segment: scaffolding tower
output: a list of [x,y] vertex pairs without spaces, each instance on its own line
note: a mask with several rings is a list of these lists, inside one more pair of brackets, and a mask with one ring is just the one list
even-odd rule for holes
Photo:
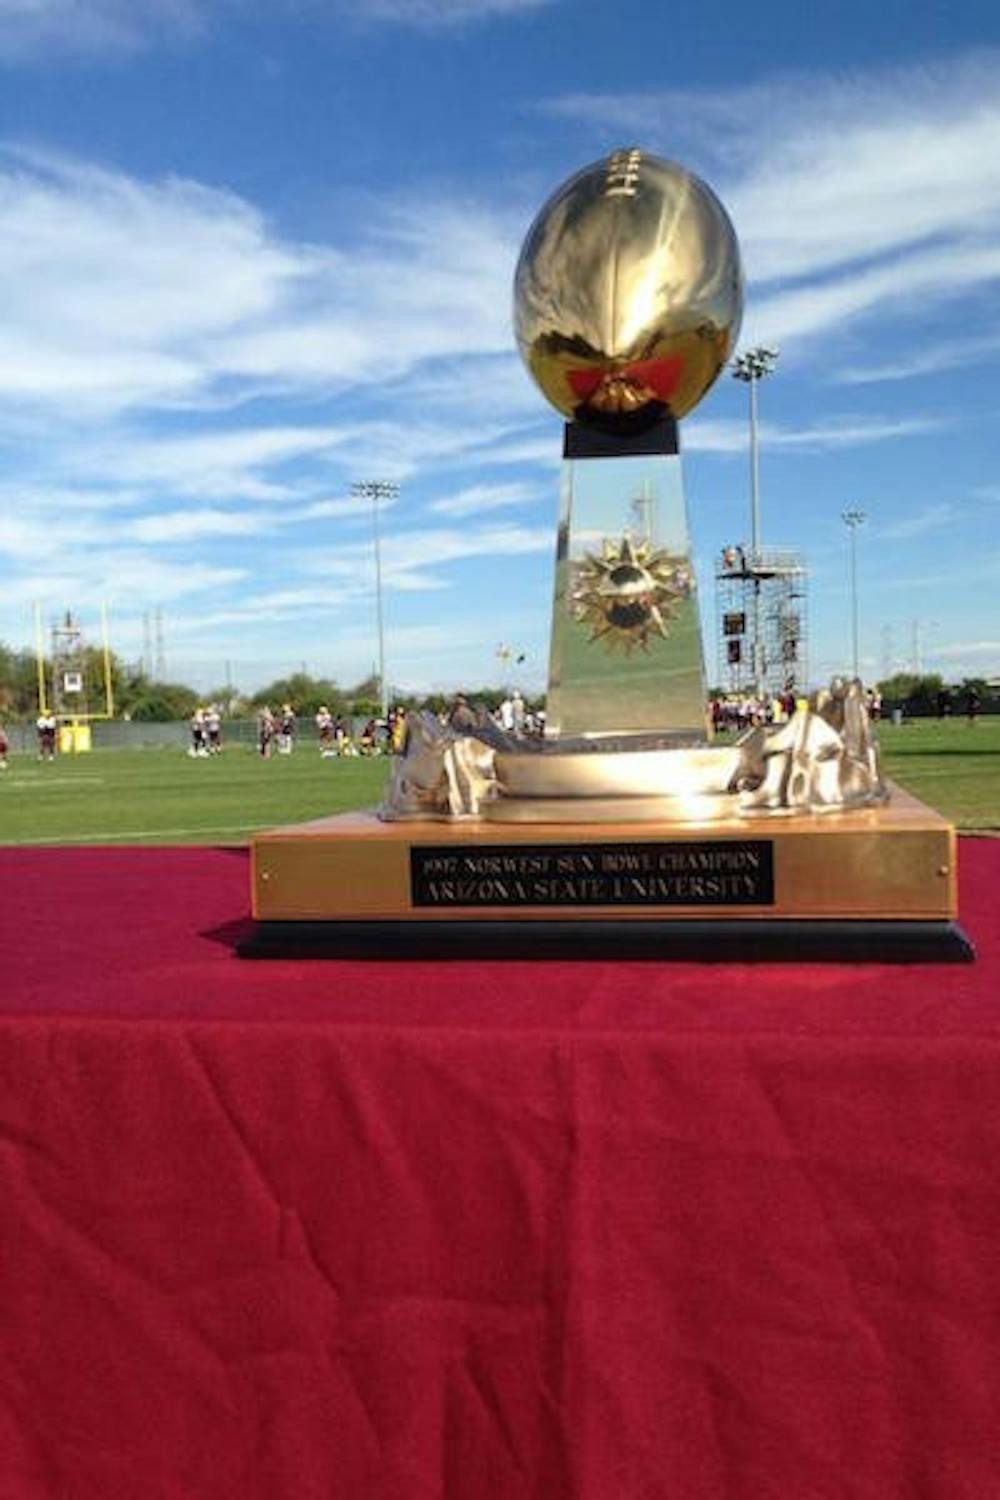
[[717,683],[723,693],[771,697],[790,691],[798,695],[808,688],[807,573],[802,555],[788,550],[762,549],[756,553],[741,545],[724,548],[716,566],[716,586],[718,661]]

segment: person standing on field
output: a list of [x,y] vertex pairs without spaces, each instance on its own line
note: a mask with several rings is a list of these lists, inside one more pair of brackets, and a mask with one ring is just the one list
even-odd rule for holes
[[296,718],[291,705],[285,704],[282,709],[278,729],[278,749],[281,754],[290,754],[294,747],[296,728]]
[[265,705],[261,710],[258,716],[258,750],[263,759],[267,759],[271,757],[275,735],[275,721],[269,706]]
[[334,720],[327,706],[323,705],[318,709],[315,718],[318,732],[320,753],[323,758],[333,757],[337,753],[334,743]]
[[215,755],[221,753],[222,747],[221,722],[221,716],[218,706],[214,703],[207,706],[204,717],[204,727],[209,755]]
[[38,740],[38,760],[43,761],[54,761],[56,752],[56,736],[57,724],[54,714],[44,712],[37,718],[36,725]]

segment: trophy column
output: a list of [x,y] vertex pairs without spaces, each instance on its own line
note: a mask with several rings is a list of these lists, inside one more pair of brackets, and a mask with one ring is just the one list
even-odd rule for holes
[[708,741],[703,653],[675,420],[666,414],[653,426],[626,437],[572,421],[565,428],[561,516],[558,530],[546,726],[546,740],[656,735],[664,745],[703,745]]

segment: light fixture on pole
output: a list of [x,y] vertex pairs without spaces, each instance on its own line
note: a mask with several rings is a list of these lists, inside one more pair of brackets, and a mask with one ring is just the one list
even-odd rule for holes
[[373,507],[373,521],[378,641],[378,660],[379,692],[381,716],[384,721],[388,714],[388,692],[385,669],[380,527],[379,508],[381,502],[395,500],[399,495],[399,486],[395,482],[383,480],[356,481],[352,486],[352,495],[371,500]]
[[[760,506],[757,383],[774,371],[779,352],[776,348],[758,346],[741,352],[732,362],[733,377],[747,384],[749,392],[751,485],[751,567],[755,570],[760,568]],[[756,577],[754,588],[754,615],[753,664],[755,695],[762,698],[764,671],[760,610],[760,580]]]
[[850,533],[851,583],[852,617],[852,674],[855,679],[859,679],[859,614],[857,576],[857,529],[866,522],[866,514],[858,509],[850,509],[842,513],[842,519]]

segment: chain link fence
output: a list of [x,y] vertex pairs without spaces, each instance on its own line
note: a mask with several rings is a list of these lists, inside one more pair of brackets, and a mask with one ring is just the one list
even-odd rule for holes
[[[91,722],[92,742],[94,750],[118,750],[161,749],[186,750],[191,744],[190,721],[145,722],[113,720]],[[223,727],[223,744],[227,747],[235,745],[257,748],[258,732],[256,719],[227,720]],[[38,739],[34,724],[9,724],[7,731],[12,753],[37,753]],[[312,721],[299,720],[299,740],[310,743],[318,739]],[[353,727],[356,738],[362,721],[357,721]]]

